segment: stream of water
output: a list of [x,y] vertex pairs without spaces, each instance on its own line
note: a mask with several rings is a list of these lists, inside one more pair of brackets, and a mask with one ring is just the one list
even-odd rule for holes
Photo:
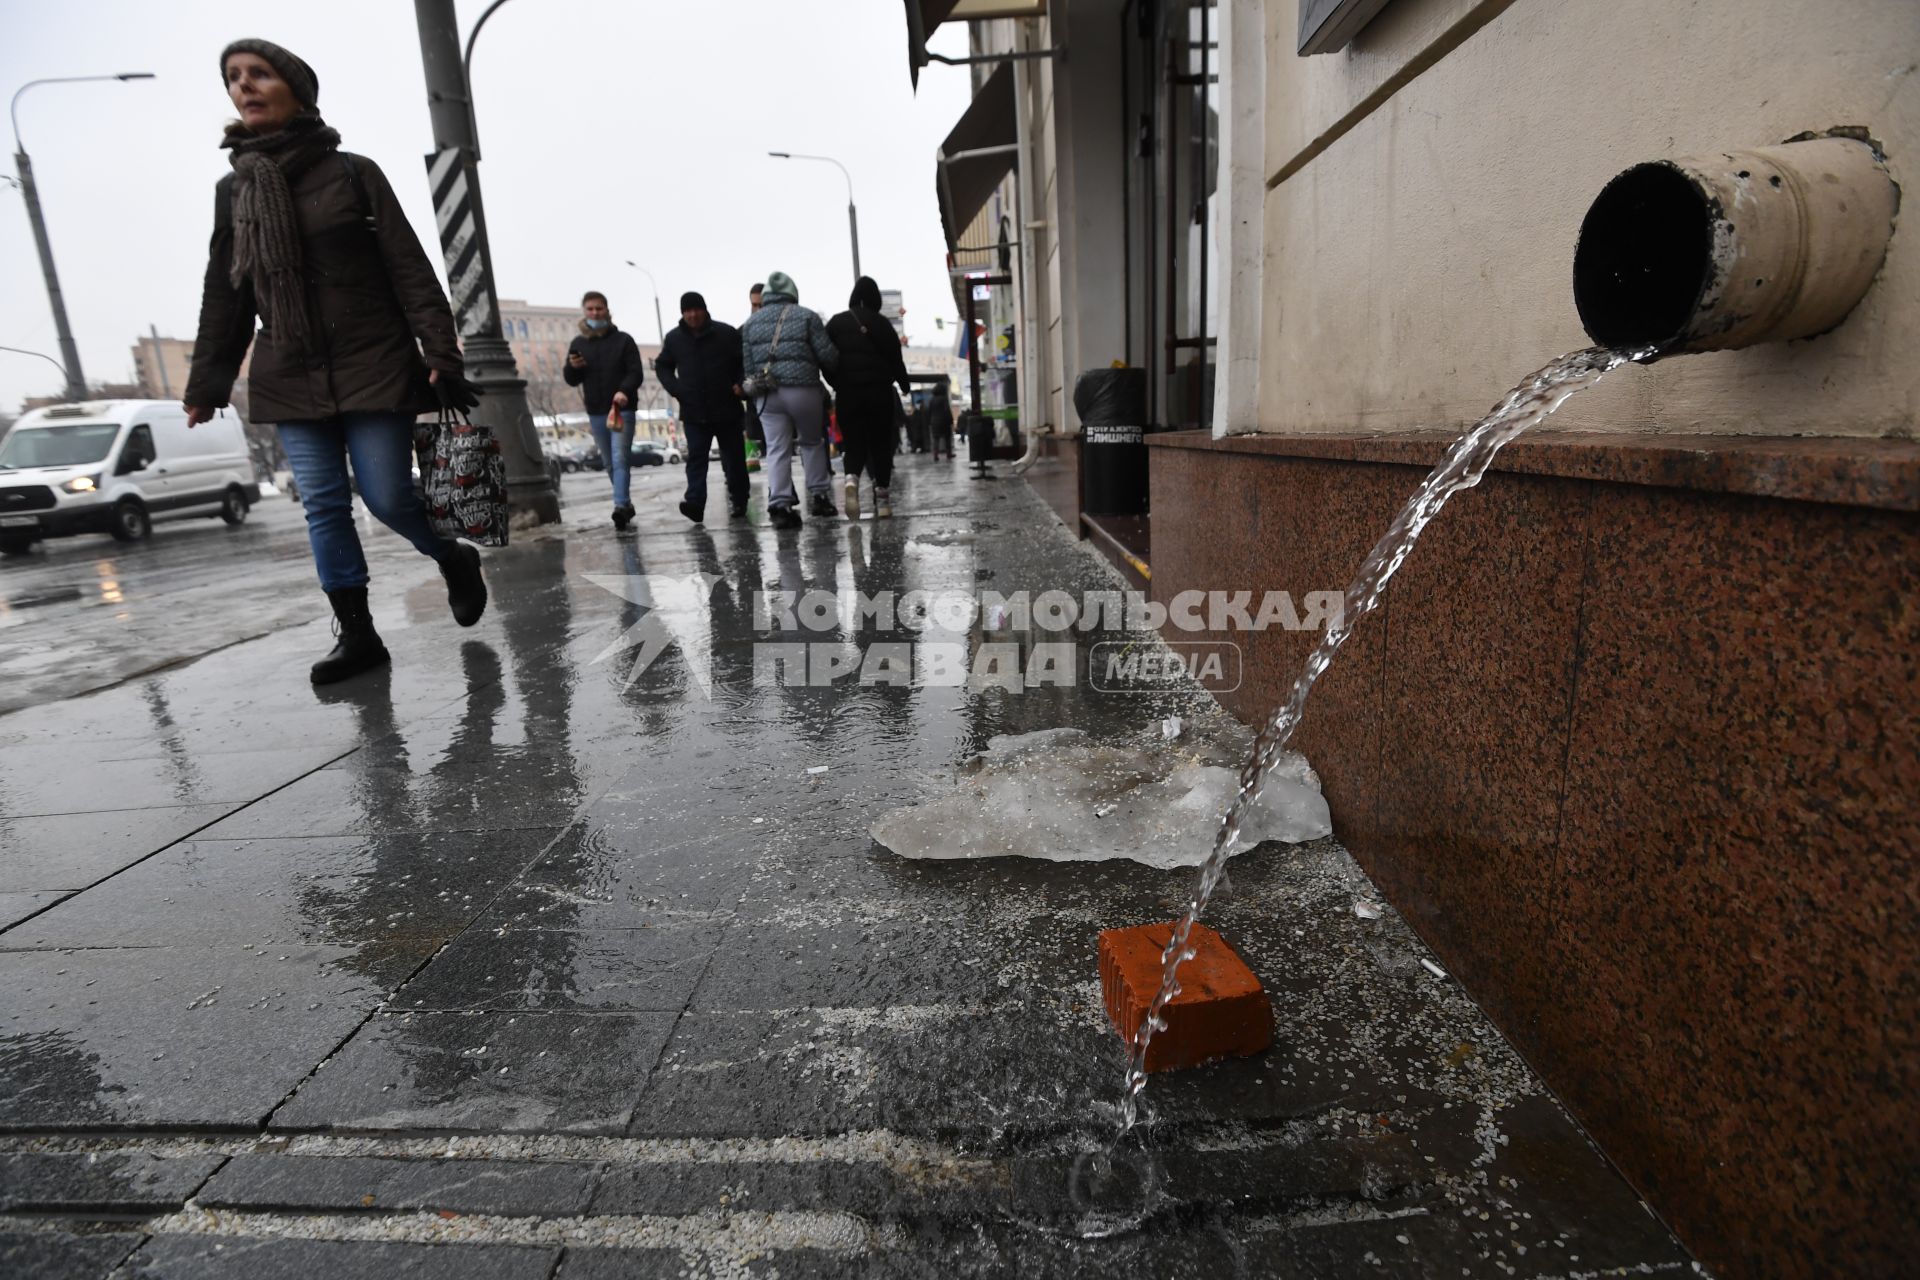
[[1147,1084],[1146,1057],[1153,1034],[1165,1029],[1164,1009],[1180,992],[1178,968],[1195,954],[1188,946],[1189,935],[1223,876],[1228,857],[1250,808],[1255,804],[1301,718],[1310,691],[1359,622],[1377,606],[1389,581],[1405,562],[1424,529],[1454,494],[1478,484],[1501,448],[1551,415],[1567,398],[1591,386],[1620,365],[1654,356],[1655,349],[1633,351],[1596,347],[1576,351],[1552,361],[1515,387],[1491,412],[1455,442],[1390,524],[1345,592],[1343,615],[1328,629],[1286,697],[1262,729],[1239,778],[1238,789],[1219,826],[1210,856],[1202,867],[1194,894],[1162,955],[1162,983],[1134,1036],[1125,1078],[1117,1145],[1139,1121],[1139,1097]]

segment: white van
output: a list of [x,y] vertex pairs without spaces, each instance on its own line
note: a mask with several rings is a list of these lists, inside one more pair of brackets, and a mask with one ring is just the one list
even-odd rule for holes
[[58,405],[26,413],[0,441],[0,554],[23,555],[38,539],[101,531],[128,543],[148,538],[154,518],[178,515],[219,516],[230,525],[240,525],[260,493],[241,421],[229,412],[190,430],[179,403],[153,400],[115,400]]

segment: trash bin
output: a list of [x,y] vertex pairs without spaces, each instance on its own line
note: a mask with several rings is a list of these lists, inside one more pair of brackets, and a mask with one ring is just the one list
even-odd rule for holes
[[962,414],[961,430],[967,442],[970,462],[978,467],[992,461],[1017,461],[1024,453],[1023,437],[1017,421],[969,411]]
[[1147,393],[1146,370],[1137,368],[1101,368],[1085,372],[1075,381],[1074,404],[1082,425],[1081,452],[1082,510],[1089,515],[1142,515],[1148,512],[1149,497],[1147,448],[1144,443]]
[[983,464],[991,459],[994,441],[993,422],[984,414],[966,410],[961,416],[959,429],[967,444],[970,463]]

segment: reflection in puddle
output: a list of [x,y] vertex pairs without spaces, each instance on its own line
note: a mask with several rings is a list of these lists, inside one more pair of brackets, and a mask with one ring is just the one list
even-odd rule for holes
[[82,590],[78,587],[57,587],[36,591],[24,592],[7,597],[5,603],[11,609],[23,610],[76,601],[82,598]]

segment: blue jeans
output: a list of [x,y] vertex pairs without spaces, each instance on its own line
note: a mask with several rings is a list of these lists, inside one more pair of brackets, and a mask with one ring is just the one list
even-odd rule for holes
[[683,421],[686,444],[685,462],[687,477],[686,501],[692,506],[703,511],[707,503],[709,456],[714,442],[718,440],[720,459],[731,504],[744,506],[749,496],[749,483],[745,457],[743,428],[739,422],[701,422]]
[[615,507],[631,505],[629,483],[631,463],[629,449],[633,427],[633,418],[630,410],[622,414],[624,429],[618,432],[611,432],[606,425],[607,414],[589,415],[591,434],[603,459],[612,482]]
[[354,521],[347,461],[370,513],[435,561],[443,560],[457,544],[432,532],[425,504],[412,478],[412,414],[391,412],[353,412],[318,421],[280,423],[278,429],[306,511],[310,542],[323,590],[366,586],[370,578]]

